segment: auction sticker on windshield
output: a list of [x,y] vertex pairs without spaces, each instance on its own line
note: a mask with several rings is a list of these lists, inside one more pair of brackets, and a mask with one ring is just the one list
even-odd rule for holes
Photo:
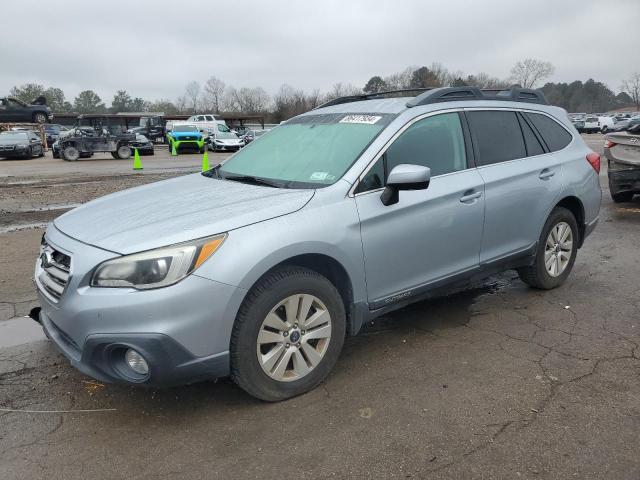
[[341,119],[339,123],[345,123],[368,124],[374,124],[379,121],[382,117],[381,116],[367,115],[348,115]]

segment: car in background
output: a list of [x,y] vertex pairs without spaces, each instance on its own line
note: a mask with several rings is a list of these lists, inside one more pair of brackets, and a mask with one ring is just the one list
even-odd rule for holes
[[209,150],[216,151],[236,151],[245,146],[245,142],[244,139],[239,137],[234,133],[230,131],[227,132],[223,131],[219,131],[209,136],[207,140]]
[[607,116],[599,116],[598,119],[598,124],[600,128],[599,132],[605,133],[615,127],[615,121],[613,117]]
[[151,115],[140,117],[138,126],[132,127],[128,129],[129,133],[141,134],[153,142],[161,140],[165,137],[165,125],[166,123],[163,117],[158,115]]
[[584,123],[583,132],[586,133],[596,133],[600,131],[600,125],[597,116],[588,116],[584,118]]
[[84,115],[79,117],[77,126],[59,138],[57,142],[60,156],[64,161],[75,161],[81,158],[86,157],[95,152],[106,152],[111,153],[112,157],[118,159],[128,159],[132,153],[129,143],[135,140],[135,134],[127,133],[118,128],[111,128],[107,119],[100,115]]
[[167,142],[171,150],[175,149],[176,153],[186,149],[194,150],[200,153],[204,153],[205,149],[205,138],[204,136],[196,125],[185,123],[174,123],[171,126],[166,135]]
[[10,97],[2,97],[0,100],[0,122],[9,123],[30,122],[43,124],[51,121],[53,117],[50,109],[46,104],[46,99],[43,97],[38,97],[32,104],[28,104],[18,99]]
[[212,114],[197,114],[199,115],[194,115],[188,118],[186,122],[197,127],[199,131],[204,132],[208,134],[213,134],[217,129],[218,125],[222,125],[228,128],[225,122],[220,115]]
[[152,142],[145,136],[141,134],[136,134],[136,138],[130,143],[130,147],[134,150],[138,150],[139,155],[154,155],[154,146]]
[[640,194],[640,124],[631,127],[630,131],[613,132],[605,135],[604,152],[608,162],[608,179],[611,196],[614,202],[618,203],[625,202],[630,202],[635,194]]
[[69,128],[63,125],[57,124],[45,124],[44,129],[48,146],[52,146],[58,139],[61,133],[64,132],[69,131]]
[[571,121],[573,122],[572,123],[576,129],[579,133],[583,133],[584,131],[585,122],[584,119],[575,119]]
[[243,141],[244,139],[245,144],[248,144],[260,137],[269,131],[270,130],[248,130],[242,137]]
[[39,136],[31,131],[9,131],[0,133],[0,157],[9,158],[18,158],[29,159],[37,156],[41,157],[44,156],[44,147]]

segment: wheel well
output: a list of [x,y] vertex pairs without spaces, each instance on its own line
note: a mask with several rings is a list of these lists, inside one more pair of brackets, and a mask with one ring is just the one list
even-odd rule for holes
[[[322,254],[303,254],[288,259],[274,266],[263,275],[267,275],[273,271],[285,266],[297,266],[307,268],[317,272],[325,277],[336,287],[342,298],[345,308],[348,317],[353,316],[353,291],[351,281],[345,269],[340,262],[329,256]],[[350,334],[350,322],[348,318],[347,325],[347,333]]]
[[576,219],[578,226],[579,234],[579,238],[578,247],[581,247],[583,242],[585,230],[585,217],[584,208],[582,203],[577,197],[573,196],[568,196],[561,200],[555,207],[563,207],[571,211]]

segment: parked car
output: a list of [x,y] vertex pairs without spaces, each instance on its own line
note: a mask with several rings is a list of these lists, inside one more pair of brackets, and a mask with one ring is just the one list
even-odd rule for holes
[[605,135],[604,151],[608,162],[608,180],[611,196],[614,202],[618,203],[631,201],[635,194],[640,194],[640,125],[638,125],[630,131],[623,131],[612,133]]
[[182,150],[188,149],[197,151],[200,153],[204,153],[205,149],[205,140],[204,136],[195,125],[183,123],[173,123],[166,136],[169,147],[171,149],[175,148],[177,154]]
[[52,146],[58,139],[61,133],[61,132],[65,132],[69,130],[69,128],[63,125],[55,124],[46,124],[44,128],[46,137],[47,145]]
[[605,116],[599,116],[598,119],[599,130],[601,133],[605,133],[615,127],[615,121],[613,117]]
[[229,131],[230,132],[218,132],[209,136],[207,140],[208,149],[214,151],[236,151],[245,146],[245,140],[237,136],[236,134]]
[[194,115],[190,117],[186,120],[186,123],[196,126],[200,131],[208,134],[212,134],[217,131],[218,125],[222,125],[227,128],[225,121],[219,115],[215,114],[200,114],[198,115]]
[[583,133],[584,132],[585,122],[583,119],[581,120],[572,120],[572,122],[574,126],[579,133]]
[[152,142],[145,136],[140,134],[135,135],[136,138],[130,144],[131,149],[137,149],[140,155],[154,155],[154,146]]
[[161,139],[164,139],[165,135],[165,125],[166,123],[163,117],[158,115],[143,116],[139,120],[139,125],[128,129],[128,133],[134,133],[143,135],[153,142],[156,142]]
[[31,131],[8,131],[0,133],[0,157],[9,158],[20,158],[29,159],[37,156],[41,157],[44,156],[44,147],[39,136]]
[[596,133],[600,131],[600,126],[599,121],[597,116],[587,116],[584,121],[584,125],[583,129],[584,133]]
[[115,159],[128,159],[132,154],[130,143],[136,140],[135,134],[126,133],[119,121],[115,122],[111,116],[95,115],[79,115],[77,126],[58,138],[58,148],[62,159],[68,161],[75,161],[84,156],[88,156],[96,152],[109,152]]
[[245,143],[245,145],[250,143],[263,135],[269,131],[267,130],[247,130],[247,131],[242,137]]
[[566,282],[579,249],[598,222],[601,193],[598,175],[601,160],[572,128],[565,111],[548,105],[540,91],[514,88],[500,93],[467,87],[433,89],[409,98],[360,95],[335,99],[310,112],[295,117],[210,170],[139,187],[92,201],[57,218],[46,230],[34,275],[42,310],[33,312],[49,337],[77,369],[102,381],[149,385],[179,384],[228,375],[250,394],[271,402],[302,394],[318,385],[336,364],[346,336],[357,334],[363,324],[387,312],[501,270],[515,268],[524,282],[538,289],[552,289]]
[[0,98],[0,122],[14,123],[21,122],[46,123],[52,120],[53,116],[50,109],[46,104],[46,99],[42,97],[37,98],[32,104],[28,104],[18,99],[9,97]]

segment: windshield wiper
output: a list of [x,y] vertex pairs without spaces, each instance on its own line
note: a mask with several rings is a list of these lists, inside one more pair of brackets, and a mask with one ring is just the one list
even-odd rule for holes
[[276,188],[287,188],[285,183],[278,182],[269,180],[258,177],[247,175],[240,175],[226,174],[226,172],[222,178],[228,180],[257,185],[262,185],[271,187]]

